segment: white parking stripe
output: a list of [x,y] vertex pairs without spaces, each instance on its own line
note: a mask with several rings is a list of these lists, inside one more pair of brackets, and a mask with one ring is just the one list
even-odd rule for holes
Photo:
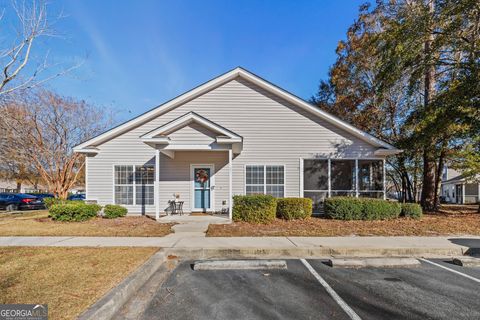
[[300,260],[310,272],[326,290],[329,294],[337,303],[347,314],[352,320],[361,320],[361,319],[355,312],[329,285],[314,269],[305,259],[300,259]]
[[437,263],[421,258],[417,258],[421,261],[431,264],[449,271],[457,274],[474,281],[480,283],[480,279],[478,279],[469,275],[463,273],[453,269],[449,268]]

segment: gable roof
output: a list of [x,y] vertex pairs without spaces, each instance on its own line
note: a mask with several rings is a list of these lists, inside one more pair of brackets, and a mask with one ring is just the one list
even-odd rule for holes
[[238,77],[240,77],[289,102],[348,132],[360,139],[380,148],[385,148],[385,153],[392,154],[402,152],[393,146],[357,128],[298,97],[254,74],[240,67],[234,69],[211,80],[143,114],[119,125],[105,132],[74,147],[74,151],[79,152],[88,146],[97,145],[153,119],[162,114],[213,89],[218,87]]
[[471,175],[466,174],[462,174],[460,175],[442,182],[442,184],[446,184],[463,183],[467,183],[471,182],[475,184],[476,180],[480,179],[480,175],[471,176]]
[[225,128],[206,118],[201,116],[194,112],[189,112],[145,134],[139,137],[145,139],[151,139],[157,137],[155,136],[163,135],[166,133],[170,133],[179,129],[191,123],[197,123],[204,127],[225,137],[226,138],[240,142],[242,141],[242,137],[231,131]]

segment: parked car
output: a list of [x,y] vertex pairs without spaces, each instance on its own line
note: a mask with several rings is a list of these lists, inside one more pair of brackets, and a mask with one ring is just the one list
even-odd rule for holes
[[42,200],[46,198],[54,198],[54,195],[53,194],[45,193],[26,193],[29,195],[34,196]]
[[74,194],[69,196],[67,199],[69,200],[80,201],[84,201],[86,199],[85,194],[77,193],[79,194]]
[[41,199],[34,196],[28,194],[12,193],[0,193],[0,208],[8,211],[27,210],[44,209],[45,206]]

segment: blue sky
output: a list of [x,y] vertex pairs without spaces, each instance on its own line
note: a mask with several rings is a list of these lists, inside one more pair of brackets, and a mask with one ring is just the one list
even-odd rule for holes
[[335,49],[339,40],[345,38],[346,30],[356,18],[359,6],[366,0],[268,1],[211,1],[145,1],[51,0],[49,7],[51,13],[63,12],[65,16],[54,26],[63,37],[50,39],[43,43],[42,50],[49,49],[51,58],[55,61],[67,64],[85,60],[83,65],[73,73],[50,82],[49,86],[63,94],[77,97],[115,110],[120,121],[141,113],[239,65],[301,97],[308,99],[316,90],[320,79],[327,77],[328,69],[335,60]]

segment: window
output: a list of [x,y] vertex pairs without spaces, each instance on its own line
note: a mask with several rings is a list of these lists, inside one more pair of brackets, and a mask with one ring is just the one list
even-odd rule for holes
[[114,167],[115,183],[115,204],[129,205],[133,205],[133,166],[128,166],[123,165]]
[[135,166],[135,177],[136,202],[134,202],[138,205],[154,205],[154,166]]
[[284,166],[266,166],[266,194],[268,194],[278,198],[284,196]]
[[114,176],[115,184],[114,188],[115,192],[114,196],[115,200],[115,204],[128,205],[150,205],[154,204],[154,166],[142,166],[122,165],[114,166]]
[[264,184],[265,173],[264,166],[254,165],[256,166],[246,166],[246,194],[263,194],[265,190],[264,189],[265,182]]
[[267,194],[271,195],[275,197],[284,197],[284,179],[285,171],[283,165],[246,165],[246,185],[245,189],[247,195],[252,194]]

